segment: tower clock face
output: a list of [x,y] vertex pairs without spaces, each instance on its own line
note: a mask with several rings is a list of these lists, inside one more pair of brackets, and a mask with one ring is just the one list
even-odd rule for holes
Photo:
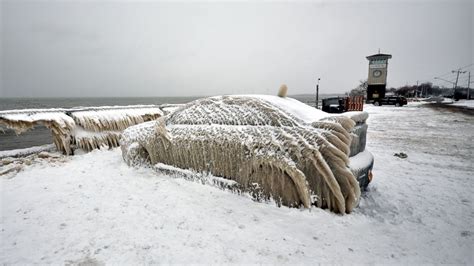
[[377,77],[376,78],[381,76],[382,75],[382,71],[378,70],[374,70],[376,71],[373,71],[373,77]]

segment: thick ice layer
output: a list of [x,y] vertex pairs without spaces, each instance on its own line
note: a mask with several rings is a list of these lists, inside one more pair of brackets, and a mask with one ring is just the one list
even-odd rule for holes
[[373,162],[374,158],[372,154],[371,153],[367,151],[364,151],[350,158],[350,168],[356,170],[363,169],[368,165],[369,165]]
[[238,190],[238,183],[232,180],[207,174],[197,173],[191,170],[178,168],[168,165],[161,163],[159,163],[153,166],[153,168],[157,173],[162,174],[169,176],[174,176],[184,178],[188,180],[197,181],[201,183],[216,186],[220,188],[228,189],[233,190]]
[[365,123],[369,116],[367,112],[361,111],[350,111],[352,112],[347,112],[340,114],[346,116],[352,119],[354,122],[359,123]]
[[19,113],[11,112],[12,113],[3,112],[3,114],[0,113],[0,123],[4,124],[8,127],[13,129],[19,134],[31,128],[36,124],[50,125],[54,123],[56,127],[66,129],[72,129],[75,125],[74,120],[63,112],[53,111],[55,112],[38,112],[34,111],[28,112],[23,112]]
[[168,124],[220,124],[243,125],[262,125],[285,126],[293,126],[304,123],[302,120],[278,108],[267,102],[255,97],[245,96],[218,96],[214,97],[200,99],[187,104],[183,107],[177,110],[170,115],[167,121]]
[[155,125],[151,123],[135,126],[125,130],[121,140],[122,155],[128,164],[135,165],[146,162],[152,165],[159,163],[223,177],[238,182],[240,190],[249,192],[256,198],[273,198],[276,202],[289,206],[303,206],[308,207],[312,204],[340,213],[350,212],[356,205],[360,195],[359,185],[348,167],[348,157],[351,140],[350,132],[355,124],[350,118],[343,116],[320,116],[310,120],[310,114],[303,119],[295,116],[299,114],[294,110],[304,110],[294,107],[291,113],[280,103],[288,101],[260,96],[221,96],[197,100],[178,109],[167,117],[158,120]]
[[0,124],[4,124],[9,128],[13,129],[19,134],[38,125],[43,125],[51,129],[54,143],[58,150],[66,154],[72,154],[75,148],[81,148],[87,151],[104,146],[110,147],[114,147],[118,145],[121,131],[130,126],[156,119],[162,116],[163,112],[157,107],[142,105],[137,106],[124,106],[96,107],[63,109],[59,108],[53,109],[34,109],[3,111],[0,112]]
[[71,113],[71,116],[77,124],[90,131],[99,131],[110,130],[121,131],[130,126],[144,122],[148,120],[151,120],[163,115],[163,113],[160,109],[154,108],[141,108],[139,109],[125,109],[103,110],[80,111]]
[[262,125],[273,125],[278,126],[282,125],[309,124],[316,121],[330,117],[332,116],[327,113],[309,106],[297,100],[291,98],[266,95],[230,95],[226,96],[219,96],[200,99],[190,103],[179,109],[171,115],[169,123],[204,124],[208,123],[215,124],[226,124],[230,122],[237,125],[240,124],[245,125],[251,120],[251,124]]
[[356,155],[361,152],[365,151],[366,141],[368,126],[366,123],[358,123],[353,129],[351,132],[352,139],[350,147],[350,152],[349,156],[353,156]]
[[160,109],[163,111],[164,115],[168,115],[168,114],[172,113],[182,107],[186,105],[184,104],[162,104],[161,106],[160,104]]
[[295,99],[288,97],[280,97],[269,95],[247,95],[247,97],[251,97],[260,99],[270,103],[272,105],[302,120],[307,123],[311,123],[322,119],[326,117],[330,116],[330,114],[305,104]]
[[313,201],[318,206],[342,213],[351,211],[355,206],[359,196],[359,185],[347,167],[348,157],[324,137],[330,134],[327,130],[320,129],[297,127],[207,125],[173,125],[166,128],[162,119],[155,127],[155,131],[151,138],[136,142],[128,142],[129,130],[125,131],[122,142],[123,158],[132,166],[137,158],[148,156],[151,164],[162,163],[185,169],[192,169],[233,180],[240,184],[241,191],[249,191],[266,199],[271,198],[284,205],[309,207]]
[[117,130],[118,131],[90,131],[85,129],[80,126],[76,126],[72,132],[71,130],[72,143],[77,147],[75,148],[80,148],[86,151],[90,151],[102,147],[117,147],[119,144],[119,140],[121,135],[121,131]]

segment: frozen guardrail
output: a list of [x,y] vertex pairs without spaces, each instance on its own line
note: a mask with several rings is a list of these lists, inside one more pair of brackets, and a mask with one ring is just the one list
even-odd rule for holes
[[[45,126],[51,130],[54,144],[58,150],[68,155],[73,154],[74,149],[80,148],[87,151],[98,148],[102,146],[115,147],[119,145],[119,140],[122,131],[130,126],[157,119],[166,113],[157,105],[131,105],[127,106],[80,107],[72,108],[29,109],[0,111],[0,124],[14,130],[18,135],[39,125]],[[165,105],[164,109],[176,108],[177,105]]]

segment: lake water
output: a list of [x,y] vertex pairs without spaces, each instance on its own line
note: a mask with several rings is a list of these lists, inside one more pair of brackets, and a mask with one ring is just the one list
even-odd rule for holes
[[200,97],[147,97],[145,98],[10,98],[0,99],[0,110],[26,109],[33,108],[66,108],[77,107],[100,106],[123,105],[153,104],[176,103],[186,103]]
[[[201,97],[196,96],[194,97],[157,97],[135,98],[4,98],[0,98],[0,111],[5,110],[40,108],[63,108],[97,106],[128,105],[153,104],[157,105],[168,103],[172,104],[179,103],[186,103]],[[52,143],[52,138],[49,129],[40,126],[21,134],[17,136],[14,131],[5,128],[0,125],[0,150],[6,150],[17,149]],[[314,107],[315,95],[296,95],[291,97]],[[329,97],[334,95],[321,95],[320,98]]]

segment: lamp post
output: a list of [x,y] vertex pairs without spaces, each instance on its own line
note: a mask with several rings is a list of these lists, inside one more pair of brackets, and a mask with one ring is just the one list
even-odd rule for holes
[[453,100],[456,92],[456,90],[459,78],[459,74],[465,73],[468,71],[461,71],[461,69],[457,69],[459,70],[453,70],[452,73],[457,73],[456,80],[454,87],[453,98]]
[[319,84],[320,78],[317,79],[316,92],[316,100],[315,104],[317,110],[318,109],[319,93]]

